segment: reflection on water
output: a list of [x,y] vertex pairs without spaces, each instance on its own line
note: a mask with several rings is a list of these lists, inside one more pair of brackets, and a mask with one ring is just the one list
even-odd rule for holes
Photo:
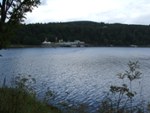
[[39,95],[43,94],[47,87],[50,87],[51,90],[55,92],[57,96],[55,100],[56,102],[69,100],[73,102],[79,102],[86,103],[92,106],[96,107],[96,103],[102,98],[103,92],[108,91],[110,85],[115,83],[118,79],[114,76],[120,72],[124,72],[127,68],[127,64],[129,60],[134,61],[138,60],[141,66],[141,70],[144,76],[143,78],[144,82],[143,87],[143,91],[145,88],[144,94],[148,99],[150,95],[148,91],[150,91],[149,83],[150,79],[150,48],[28,48],[24,49],[15,49],[1,50],[0,53],[4,56],[0,58],[0,70],[1,80],[0,78],[1,85],[5,76],[7,79],[7,84],[10,85],[10,78],[19,74],[24,75],[31,75],[37,80],[37,84],[35,86],[37,91]]

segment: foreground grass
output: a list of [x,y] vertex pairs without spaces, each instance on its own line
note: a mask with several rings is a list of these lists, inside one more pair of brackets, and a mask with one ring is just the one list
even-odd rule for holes
[[37,101],[37,100],[34,95],[28,93],[23,90],[20,90],[16,88],[0,88],[0,113],[61,113],[58,109],[52,106],[46,104],[42,102]]

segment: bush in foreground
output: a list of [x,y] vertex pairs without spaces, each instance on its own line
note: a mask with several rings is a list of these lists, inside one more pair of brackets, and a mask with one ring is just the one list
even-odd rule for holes
[[[142,90],[139,91],[141,92],[137,92],[137,90],[141,88],[143,86],[139,86],[138,89],[135,89],[135,83],[138,83],[142,76],[141,76],[142,74],[139,69],[140,69],[139,63],[137,62],[131,62],[131,60],[128,64],[128,71],[127,69],[124,73],[120,73],[117,75],[120,80],[122,80],[121,84],[119,85],[112,85],[110,86],[110,90],[107,95],[103,100],[100,107],[100,113],[144,113],[148,111],[147,109],[146,111],[146,105],[143,100],[142,95]],[[139,98],[135,95],[140,95],[140,98]],[[138,102],[136,101],[137,99],[138,101]]]
[[38,101],[34,93],[32,93],[30,88],[28,86],[27,88],[26,82],[30,81],[31,80],[30,77],[28,78],[19,78],[15,79],[15,85],[17,85],[13,88],[4,87],[0,88],[0,113],[61,113],[58,109],[46,103]]

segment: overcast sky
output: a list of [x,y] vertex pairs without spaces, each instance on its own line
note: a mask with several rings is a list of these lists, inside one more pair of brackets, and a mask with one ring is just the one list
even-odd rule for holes
[[28,13],[27,16],[26,23],[35,23],[40,22],[38,23],[58,22],[75,21],[86,20],[99,22],[112,23],[117,23],[136,24],[142,24],[149,25],[150,23],[150,0],[42,0],[42,4],[37,8],[34,9],[32,13]]

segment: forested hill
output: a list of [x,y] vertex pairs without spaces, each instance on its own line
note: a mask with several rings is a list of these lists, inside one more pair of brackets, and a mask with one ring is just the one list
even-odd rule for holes
[[149,46],[150,44],[150,26],[148,25],[136,25],[118,24],[120,23],[112,24],[99,23],[87,21],[78,21],[76,22],[54,23],[40,24],[41,23],[36,24],[20,25],[18,29],[19,30],[13,31],[16,33],[15,34],[11,39],[12,44],[34,45],[40,45],[45,39],[46,37],[50,42],[55,42],[57,36],[57,40],[63,39],[65,41],[70,41],[79,40],[95,46],[111,46],[109,45],[118,46],[127,46],[132,45],[145,46]]

